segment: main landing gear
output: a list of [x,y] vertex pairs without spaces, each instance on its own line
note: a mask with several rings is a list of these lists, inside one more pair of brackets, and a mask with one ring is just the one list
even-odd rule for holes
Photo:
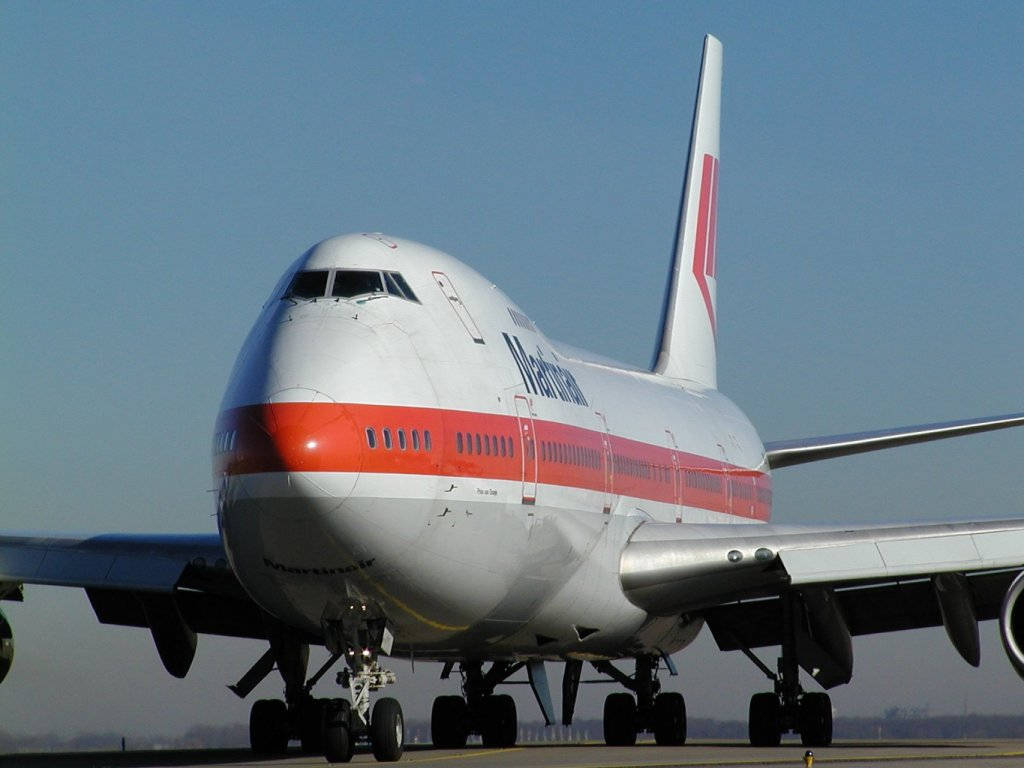
[[[435,698],[431,715],[431,739],[436,748],[460,748],[465,746],[469,735],[479,734],[485,747],[504,748],[514,746],[518,736],[518,723],[515,703],[510,695],[494,694],[494,687],[524,667],[524,663],[493,662],[485,674],[481,661],[467,661],[461,663],[463,696],[448,695]],[[447,679],[454,665],[449,661],[444,668],[441,679]]]
[[774,683],[774,691],[754,694],[750,700],[748,727],[749,742],[754,746],[779,746],[783,733],[792,732],[800,734],[802,745],[812,747],[822,747],[831,745],[833,728],[831,700],[828,694],[820,692],[804,692],[799,683],[799,668],[794,617],[798,608],[795,595],[783,595],[782,600],[782,655],[778,662],[778,673],[773,672],[747,649],[742,650]]
[[[271,639],[271,648],[231,689],[241,697],[246,696],[276,665],[285,683],[285,698],[257,700],[250,710],[250,742],[252,750],[259,755],[276,755],[286,752],[289,741],[298,740],[305,754],[323,754],[332,763],[350,762],[358,741],[368,741],[377,760],[384,762],[397,761],[403,755],[404,719],[399,701],[389,697],[381,698],[370,708],[370,693],[396,681],[394,673],[384,669],[377,662],[377,653],[390,651],[391,639],[383,620],[364,620],[353,625],[353,630],[341,622],[325,623],[325,639],[332,656],[307,682],[308,644],[284,634]],[[337,683],[350,690],[350,698],[317,699],[311,695],[312,688],[331,667],[343,657],[347,667],[337,674]]]
[[594,662],[593,667],[629,689],[633,693],[613,693],[606,697],[603,714],[603,726],[605,743],[610,746],[631,746],[635,744],[639,732],[653,732],[657,744],[665,746],[681,746],[686,742],[687,729],[685,700],[681,694],[673,692],[660,692],[661,685],[657,679],[658,657],[645,655],[636,657],[635,674],[630,677],[606,661]]

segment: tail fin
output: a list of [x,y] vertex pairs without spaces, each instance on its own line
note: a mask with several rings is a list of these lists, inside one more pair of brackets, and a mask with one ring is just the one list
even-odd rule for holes
[[654,372],[670,378],[688,380],[706,387],[716,388],[716,239],[722,51],[721,43],[711,35],[706,35],[693,120],[687,169],[675,239],[673,263],[666,291],[656,362],[652,368]]

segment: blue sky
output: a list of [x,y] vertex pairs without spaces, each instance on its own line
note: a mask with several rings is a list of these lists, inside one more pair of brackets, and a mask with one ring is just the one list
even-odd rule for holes
[[[677,208],[702,36],[716,33],[725,51],[719,239],[720,384],[770,440],[1022,410],[1024,371],[1024,175],[1024,10],[1016,3],[705,4],[515,3],[5,3],[0,4],[0,360],[0,528],[70,531],[213,531],[209,449],[212,425],[234,354],[279,273],[310,244],[336,233],[379,230],[429,243],[465,260],[505,288],[552,337],[639,365],[650,362]],[[17,660],[0,693],[5,729],[110,728],[134,732],[179,729],[198,721],[241,722],[249,709],[224,690],[263,650],[256,644],[204,638],[190,678],[176,682],[163,673],[146,632],[98,626],[83,593],[36,587],[23,605],[4,605],[17,634]],[[776,520],[790,522],[933,520],[1022,514],[1024,437],[1010,432],[783,470],[776,475]],[[929,706],[934,712],[1019,711],[1022,692],[989,625],[984,628],[982,670],[967,669],[938,630],[855,640],[855,682],[832,695],[839,713],[874,713],[886,706]],[[748,695],[764,685],[741,656],[716,654],[706,636],[677,658],[692,716],[744,717]],[[427,717],[430,697],[445,691],[431,666],[419,665],[414,677],[400,666],[407,717]],[[600,711],[596,692],[578,710],[584,717]],[[524,697],[519,710],[530,720],[536,706]]]

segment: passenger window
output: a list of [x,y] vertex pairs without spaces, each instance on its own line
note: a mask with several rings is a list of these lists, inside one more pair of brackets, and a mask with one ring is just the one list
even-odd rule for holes
[[492,455],[497,456],[498,454],[498,441],[496,436],[491,435],[490,439],[491,441]]
[[412,444],[412,449],[415,451],[419,451],[420,447],[420,443],[419,434],[418,430],[413,429],[411,434]]
[[323,297],[326,293],[329,272],[325,270],[315,270],[297,272],[283,298],[302,299],[312,299]]
[[429,430],[425,430],[423,438],[424,440],[424,447],[425,451],[430,452],[432,449],[432,445],[431,434]]
[[481,439],[479,433],[475,434],[475,439],[474,443],[475,447],[475,453],[480,456],[482,452],[481,449]]
[[509,438],[508,442],[509,456],[514,458],[515,454],[514,453],[514,445],[512,441],[512,438]]
[[383,428],[382,432],[384,448],[391,451],[392,445],[392,436],[389,428]]
[[366,434],[366,438],[368,446],[371,450],[376,448],[376,438],[374,429],[369,427],[365,429]]
[[501,456],[504,457],[507,455],[507,451],[506,442],[505,436],[500,436],[500,448]]
[[374,293],[383,293],[384,289],[380,272],[374,271],[350,270],[338,270],[335,274],[334,285],[332,291],[332,296],[345,298]]
[[456,447],[457,453],[463,453],[464,448],[463,447],[463,437],[461,432],[456,432]]
[[489,456],[491,453],[491,447],[490,442],[487,435],[484,435],[483,438],[484,454]]
[[406,437],[405,433],[403,429],[397,430],[398,445],[401,450],[406,450],[407,445],[406,441]]

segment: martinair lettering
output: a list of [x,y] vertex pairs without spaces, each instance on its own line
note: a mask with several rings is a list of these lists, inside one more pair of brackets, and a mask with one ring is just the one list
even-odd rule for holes
[[556,398],[583,406],[589,405],[572,373],[568,370],[544,359],[542,351],[538,345],[536,356],[527,354],[518,337],[503,332],[502,334],[515,361],[528,391],[534,394],[538,394],[551,398]]
[[362,560],[357,564],[333,568],[307,568],[288,566],[278,563],[264,557],[263,560],[265,566],[281,571],[294,574],[307,575],[340,575],[372,567],[376,558],[371,558],[364,561]]

